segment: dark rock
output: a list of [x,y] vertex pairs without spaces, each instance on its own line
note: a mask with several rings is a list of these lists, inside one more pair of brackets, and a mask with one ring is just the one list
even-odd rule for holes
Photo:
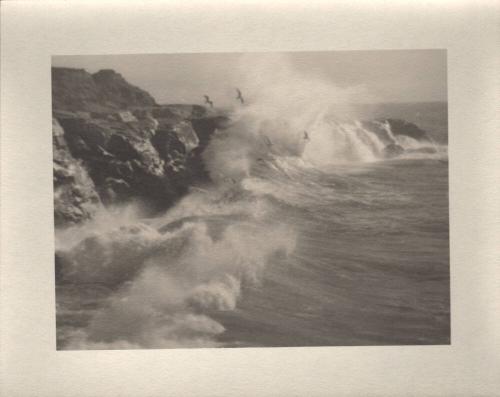
[[100,200],[95,188],[95,186],[83,164],[72,156],[65,140],[63,131],[56,119],[53,119],[53,167],[54,199],[54,217],[56,226],[63,226],[80,222],[80,221],[91,218],[100,204]]
[[222,127],[227,118],[215,116],[212,110],[209,116],[205,107],[196,105],[168,105],[158,106],[149,94],[129,84],[117,73],[107,70],[91,75],[83,70],[63,68],[53,68],[53,114],[55,119],[54,136],[54,174],[56,221],[57,226],[90,218],[95,207],[102,204],[107,206],[131,201],[140,202],[149,214],[166,209],[184,194],[192,183],[209,177],[204,169],[201,155],[215,130]]
[[[115,156],[110,153],[100,146],[97,146],[96,150],[98,154],[104,158],[109,159],[111,159],[110,160],[115,158]],[[109,144],[108,145],[109,147]]]
[[102,70],[92,75],[83,69],[77,69],[52,67],[52,97],[53,109],[75,111],[98,112],[128,109],[135,107],[156,106],[155,100],[145,91],[128,83],[121,75],[112,70]]
[[52,68],[52,103],[53,109],[64,110],[79,110],[95,108],[100,109],[99,103],[98,89],[92,76],[83,69],[61,68]]
[[70,149],[75,156],[83,158],[87,157],[97,150],[98,147],[105,148],[112,132],[91,120],[82,118],[60,118],[59,121],[65,132],[65,137]]
[[113,155],[120,160],[126,161],[139,158],[140,156],[138,152],[132,143],[125,136],[117,134],[113,134],[110,139],[107,146],[107,150]]
[[164,128],[156,131],[155,136],[151,139],[152,143],[157,150],[160,156],[165,160],[169,160],[169,155],[176,154],[178,156],[186,154],[186,148],[178,137],[173,128]]
[[398,119],[387,119],[386,121],[389,123],[391,130],[394,135],[404,135],[419,141],[425,140],[429,140],[427,133],[416,125],[407,121]]
[[98,96],[101,102],[102,103],[117,107],[119,109],[125,109],[138,106],[152,106],[156,105],[155,100],[145,91],[128,83],[120,74],[115,72],[114,70],[106,69],[93,74],[92,77],[98,88]]
[[163,105],[159,107],[152,109],[152,113],[153,117],[158,118],[166,118],[174,120],[183,120],[192,118],[196,118],[205,117],[208,115],[207,110],[204,106],[196,105],[176,104],[174,105]]
[[162,106],[155,108],[151,109],[151,114],[153,118],[160,119],[160,118],[165,119],[175,120],[177,121],[187,117],[183,117],[176,112],[175,112],[173,108],[169,106]]
[[378,120],[366,121],[362,122],[362,126],[366,129],[376,134],[383,143],[387,145],[394,143],[396,143],[393,137],[402,136],[406,136],[414,139],[418,141],[430,141],[430,139],[426,132],[414,124],[404,120],[394,119],[380,119]]
[[137,121],[137,119],[131,112],[127,111],[122,111],[115,114],[116,119],[125,123],[133,123]]
[[385,147],[383,151],[383,155],[388,158],[399,156],[405,152],[404,148],[399,145],[395,144],[390,144]]

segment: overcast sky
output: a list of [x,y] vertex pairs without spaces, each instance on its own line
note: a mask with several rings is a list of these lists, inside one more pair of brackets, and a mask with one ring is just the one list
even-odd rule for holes
[[204,94],[208,94],[219,107],[229,105],[235,101],[235,87],[246,88],[248,80],[265,78],[258,89],[262,89],[287,75],[289,80],[301,80],[300,89],[306,88],[308,79],[352,91],[349,99],[353,102],[408,102],[447,101],[446,51],[442,50],[385,50],[381,51],[349,51],[269,53],[240,54],[236,53],[187,54],[110,55],[82,56],[53,56],[53,66],[83,68],[92,73],[102,69],[113,69],[122,74],[129,82],[146,90],[160,103],[202,103]]

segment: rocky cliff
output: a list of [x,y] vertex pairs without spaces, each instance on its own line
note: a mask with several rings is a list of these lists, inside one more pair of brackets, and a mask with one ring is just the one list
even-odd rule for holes
[[[99,207],[130,202],[140,203],[144,210],[151,214],[168,208],[186,192],[191,185],[209,179],[202,160],[202,154],[215,130],[226,127],[229,120],[227,116],[199,105],[158,105],[152,96],[143,90],[130,84],[119,74],[110,69],[91,74],[82,69],[52,68],[54,192],[55,198],[55,225],[61,228],[91,218]],[[401,143],[400,135],[418,141],[429,141],[427,134],[414,124],[395,119],[364,121],[363,126],[375,134],[385,147],[382,153],[386,158],[396,157],[407,151]]]
[[157,106],[156,101],[145,91],[128,83],[121,75],[112,70],[101,70],[97,73],[91,74],[82,69],[62,68],[53,67],[52,70],[52,101],[53,109],[73,111],[111,111],[128,109],[136,107],[151,106]]
[[226,117],[196,105],[158,105],[148,93],[127,83],[122,76],[108,69],[91,75],[82,69],[52,68],[53,140],[55,215],[56,226],[66,226],[91,218],[99,206],[135,201],[140,202],[147,211],[154,212],[167,208],[184,193],[191,184],[206,178],[200,155],[213,133],[227,121]]

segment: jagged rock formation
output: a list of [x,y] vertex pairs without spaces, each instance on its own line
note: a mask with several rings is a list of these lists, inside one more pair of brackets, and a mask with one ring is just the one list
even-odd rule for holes
[[[145,91],[128,83],[121,75],[111,70],[104,70],[91,74],[82,69],[52,68],[52,79],[55,220],[56,226],[66,226],[91,218],[99,206],[105,206],[133,201],[143,204],[144,209],[152,213],[168,208],[185,193],[190,185],[208,178],[202,159],[202,154],[216,129],[224,128],[229,118],[199,105],[160,105]],[[376,134],[385,146],[381,154],[387,157],[397,156],[405,151],[396,137],[403,136],[419,141],[429,140],[427,134],[414,124],[394,119],[363,121],[365,127]]]
[[382,151],[382,155],[387,158],[391,158],[396,157],[408,151],[418,151],[433,152],[436,150],[431,147],[421,148],[412,150],[403,148],[398,142],[406,137],[418,142],[430,142],[430,139],[427,133],[416,125],[404,120],[388,118],[368,121],[363,121],[363,127],[372,132],[375,133],[380,140],[385,146]]
[[397,136],[400,135],[404,135],[419,141],[425,140],[429,140],[427,133],[416,125],[407,121],[398,119],[384,119],[390,126],[392,133]]
[[128,83],[121,75],[112,70],[102,70],[93,74],[88,73],[83,69],[61,68],[52,68],[52,109],[74,111],[101,112],[129,109],[134,107],[153,106],[157,105],[155,100],[145,91]]
[[429,139],[427,133],[416,125],[407,121],[398,119],[380,119],[378,120],[364,121],[363,126],[367,129],[374,132],[383,142],[389,145],[394,143],[394,137],[399,136],[406,136],[419,141],[428,141]]
[[206,177],[200,155],[208,143],[211,135],[227,118],[219,115],[209,115],[203,106],[173,105],[159,106],[149,94],[129,84],[117,72],[106,70],[92,75],[80,69],[53,68],[53,120],[55,219],[56,226],[65,226],[90,218],[98,206],[134,201],[141,202],[148,211],[153,212],[167,208],[187,191],[189,185]]
[[81,162],[72,156],[64,137],[64,132],[56,119],[53,119],[53,177],[54,189],[55,221],[56,225],[75,223],[81,220],[88,219],[93,215],[100,200],[95,189],[95,186]]

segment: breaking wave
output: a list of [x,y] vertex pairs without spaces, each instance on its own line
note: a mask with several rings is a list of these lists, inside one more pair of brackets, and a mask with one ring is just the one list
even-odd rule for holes
[[284,224],[268,225],[263,218],[265,210],[262,202],[228,202],[227,198],[215,194],[210,199],[205,193],[195,192],[179,203],[177,207],[163,217],[147,222],[129,219],[128,223],[102,229],[98,225],[103,222],[98,219],[78,230],[70,229],[59,234],[58,241],[74,241],[68,247],[59,246],[57,251],[59,284],[71,289],[81,303],[92,288],[98,286],[106,291],[105,297],[95,308],[85,327],[70,331],[64,335],[65,347],[70,349],[91,348],[123,348],[216,346],[213,337],[224,331],[224,327],[209,316],[213,311],[234,310],[241,293],[242,283],[258,283],[260,273],[276,259],[293,251],[295,242],[295,233]]
[[250,80],[261,82],[255,86],[242,86],[248,94],[248,105],[235,110],[230,128],[215,133],[202,157],[212,182],[209,186],[194,187],[189,194],[166,213],[153,219],[141,219],[131,206],[104,210],[91,221],[69,229],[56,231],[56,263],[58,292],[59,344],[62,349],[109,349],[218,346],[217,336],[225,331],[224,325],[215,319],[214,313],[236,310],[246,284],[258,284],[267,268],[293,254],[299,233],[292,221],[275,217],[275,200],[281,200],[284,205],[299,206],[306,201],[319,203],[324,195],[336,194],[333,187],[324,188],[315,182],[314,174],[328,173],[335,166],[383,161],[387,159],[428,158],[446,158],[446,149],[429,139],[417,139],[408,135],[394,133],[389,121],[366,122],[339,118],[331,99],[345,94],[321,81],[300,81],[287,70],[281,70],[282,80],[271,83],[259,80],[258,73],[249,75]]

